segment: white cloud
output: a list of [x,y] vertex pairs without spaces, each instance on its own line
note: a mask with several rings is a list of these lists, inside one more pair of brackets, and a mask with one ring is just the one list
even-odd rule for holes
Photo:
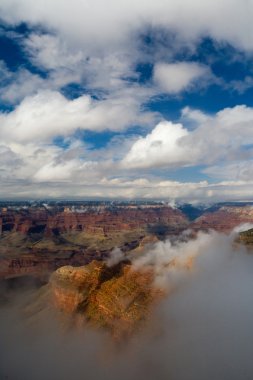
[[27,95],[33,94],[37,92],[38,88],[46,88],[47,84],[40,76],[31,73],[25,69],[21,69],[14,73],[9,72],[9,78],[8,82],[0,88],[0,96],[2,101],[13,104],[23,100]]
[[205,66],[192,62],[179,62],[175,63],[157,63],[154,68],[154,72],[153,77],[155,82],[160,88],[163,91],[171,94],[175,94],[180,92],[186,90],[196,82],[196,80],[201,78],[206,81],[210,74],[209,69]]
[[179,142],[181,138],[188,135],[188,131],[180,124],[175,124],[165,121],[159,123],[153,130],[152,132],[145,137],[140,137],[133,145],[123,161],[123,165],[129,168],[145,168],[159,166],[171,166],[174,164],[178,165],[187,161],[189,158],[184,148],[179,145]]
[[[194,50],[194,45],[203,37],[209,36],[219,42],[227,42],[242,50],[253,50],[251,33],[253,1],[223,0],[199,0],[157,1],[153,2],[126,0],[110,0],[103,2],[99,0],[73,0],[69,2],[62,0],[2,0],[0,5],[1,19],[15,23],[26,21],[31,25],[40,25],[51,34],[31,33],[23,42],[24,49],[34,65],[47,72],[46,79],[22,69],[13,73],[0,64],[2,78],[0,98],[13,104],[20,103],[13,111],[0,113],[0,160],[1,194],[49,196],[81,196],[130,197],[186,199],[225,199],[251,195],[250,167],[242,164],[253,156],[250,148],[245,149],[244,144],[253,144],[252,124],[253,120],[253,111],[251,107],[241,106],[223,110],[214,115],[208,115],[196,110],[184,109],[181,123],[161,122],[157,115],[146,111],[143,105],[160,91],[174,95],[206,84],[212,75],[208,67],[191,62],[172,62],[178,46]],[[108,130],[121,131],[133,125],[155,126],[152,132],[136,139],[126,137],[113,147],[113,154],[110,146],[100,151],[88,151],[85,146],[71,147],[65,150],[52,144],[54,137],[61,135],[69,139],[78,129],[97,131]],[[200,164],[212,166],[205,172],[222,180],[219,184],[211,185],[204,181],[184,183],[159,179],[154,174],[145,178],[140,174],[142,169],[169,168]],[[140,49],[140,35],[150,28],[155,32],[172,31],[176,48],[164,40],[154,54]],[[137,79],[136,66],[140,62],[154,64],[153,81],[138,85],[133,79]],[[86,94],[72,100],[65,98],[60,92],[63,86],[70,83],[78,83],[96,98]],[[241,91],[251,85],[251,78],[234,84]],[[222,160],[226,161],[223,168],[230,174],[224,175],[219,167]],[[122,180],[122,174],[136,179]],[[233,173],[237,173],[236,182],[232,182]]]
[[24,44],[25,48],[33,63],[44,68],[49,69],[63,68],[70,67],[68,68],[75,67],[81,63],[82,59],[84,58],[81,50],[73,51],[71,52],[65,42],[64,42],[58,37],[53,35],[47,34],[41,34],[31,33],[28,38],[24,40]]
[[85,96],[79,98],[72,101],[67,100],[66,98],[57,92],[45,91],[33,96],[25,98],[21,104],[16,109],[9,113],[0,114],[0,121],[2,126],[1,131],[2,138],[7,140],[12,140],[21,142],[47,140],[55,136],[60,135],[64,136],[83,126],[85,122],[85,117],[90,108],[91,102],[90,98]]
[[43,166],[37,171],[33,177],[35,181],[40,182],[68,182],[72,179],[77,182],[77,180],[87,182],[91,180],[91,178],[97,180],[98,174],[98,163],[96,162],[82,161],[77,158],[58,162],[54,162],[52,161],[47,164]]
[[29,0],[1,0],[0,10],[1,16],[4,20],[15,22],[24,21],[42,24],[60,31],[63,36],[87,45],[93,50],[99,47],[109,48],[124,43],[132,37],[132,32],[138,30],[147,25],[171,29],[180,34],[183,39],[191,40],[208,35],[217,40],[226,41],[243,49],[253,49],[253,42],[251,36],[251,32],[253,5],[252,1],[224,0],[208,0],[204,1],[198,0],[180,0],[176,2],[172,0],[165,1],[159,0],[152,2],[130,0],[126,1],[110,0],[103,2],[99,0],[73,0],[69,2],[62,0],[39,0],[35,1]]
[[16,141],[20,142],[39,141],[49,141],[56,136],[67,136],[72,134],[78,129],[94,130],[97,131],[108,129],[113,130],[119,130],[135,123],[148,124],[154,119],[152,113],[144,112],[140,112],[138,101],[127,93],[118,98],[114,97],[99,101],[92,100],[87,94],[73,100],[69,100],[58,92],[52,91],[42,91],[33,96],[27,97],[12,112],[0,114],[0,121],[1,125],[0,136],[5,141]]
[[[134,199],[138,198],[149,199],[179,200],[187,202],[211,202],[226,200],[245,200],[252,199],[252,188],[253,182],[237,181],[230,181],[211,184],[205,181],[197,182],[183,182],[164,180],[158,180],[143,178],[136,180],[125,180],[121,178],[109,179],[96,177],[92,171],[87,170],[80,176],[81,171],[76,171],[74,176],[64,177],[61,170],[58,178],[56,170],[51,178],[48,177],[37,179],[23,177],[22,183],[19,177],[5,179],[1,185],[1,196],[4,197],[14,196],[33,197],[67,197],[80,197],[123,198]],[[71,166],[64,166],[69,170]],[[72,185],[75,180],[75,186]],[[63,169],[63,164],[60,168]]]
[[[26,99],[27,104],[22,104],[13,113],[0,115],[2,119],[0,159],[1,196],[8,196],[8,191],[17,196],[40,196],[43,192],[49,196],[80,196],[109,197],[178,199],[186,201],[203,201],[234,199],[250,199],[252,190],[252,168],[251,161],[242,160],[245,155],[253,155],[252,149],[244,149],[244,142],[253,143],[252,123],[253,119],[253,109],[242,106],[224,110],[212,116],[188,109],[183,112],[184,122],[192,118],[197,126],[192,130],[188,130],[181,124],[176,124],[166,121],[160,122],[149,134],[134,141],[125,155],[126,149],[129,143],[127,139],[115,141],[112,155],[108,153],[111,149],[111,145],[100,151],[89,151],[83,143],[70,139],[70,146],[66,149],[54,145],[50,143],[54,136],[60,134],[71,135],[84,120],[87,129],[86,99],[68,100],[57,93],[46,92],[37,96]],[[140,169],[180,167],[199,163],[213,165],[205,170],[206,174],[222,179],[219,183],[211,184],[206,181],[185,183],[158,178],[152,170],[153,176],[140,174]],[[106,107],[101,114],[101,120],[94,117],[93,126],[98,126],[106,112]],[[219,165],[222,159],[226,159],[225,165]],[[122,175],[130,177],[124,179]]]
[[[243,161],[228,163],[217,165],[211,166],[205,169],[203,172],[210,176],[214,178],[230,180],[243,181],[250,181],[253,177],[253,163],[252,159],[247,161]],[[251,151],[251,156],[253,156],[253,148]]]
[[181,124],[176,124],[165,122],[157,125],[150,134],[135,141],[127,154],[123,160],[123,165],[136,168],[168,167],[175,167],[204,164],[209,165],[217,162],[221,160],[234,161],[252,157],[253,155],[253,149],[245,149],[245,141],[248,145],[253,143],[253,109],[245,106],[236,106],[236,107],[224,109],[213,116],[203,114],[199,111],[192,111],[188,108],[183,111],[183,119],[186,124],[188,120],[195,122],[195,130],[189,131]]
[[56,91],[68,84],[74,82],[78,83],[81,79],[81,75],[79,71],[70,70],[66,67],[65,69],[61,67],[56,70],[51,71],[46,78],[42,78],[40,75],[32,73],[21,66],[15,71],[9,70],[3,61],[0,61],[0,98],[4,103],[17,104],[29,95],[33,95],[43,90],[47,90]]

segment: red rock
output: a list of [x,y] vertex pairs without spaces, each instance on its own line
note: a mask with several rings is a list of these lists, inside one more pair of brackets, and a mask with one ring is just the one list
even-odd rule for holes
[[249,206],[240,207],[232,206],[223,206],[218,211],[210,213],[205,213],[194,222],[191,226],[194,230],[203,230],[214,229],[214,230],[227,233],[230,232],[237,226],[244,223],[253,223],[253,207]]

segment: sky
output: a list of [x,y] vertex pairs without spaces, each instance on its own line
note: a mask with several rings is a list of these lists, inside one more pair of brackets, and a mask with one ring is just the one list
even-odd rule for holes
[[69,2],[61,0],[0,0],[0,198],[52,198],[161,199],[167,201],[212,203],[219,201],[252,200],[253,170],[253,0],[158,0],[154,2],[126,0],[73,0]]

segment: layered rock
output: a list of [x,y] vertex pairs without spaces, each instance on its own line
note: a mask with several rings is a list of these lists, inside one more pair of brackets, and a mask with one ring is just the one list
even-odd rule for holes
[[243,243],[245,245],[250,247],[251,249],[253,246],[253,228],[246,231],[241,232],[239,233],[238,242]]
[[27,274],[37,276],[42,272],[51,272],[61,266],[66,265],[84,265],[95,259],[102,260],[107,257],[114,247],[118,247],[125,252],[137,248],[145,236],[152,240],[155,234],[171,232],[179,232],[187,226],[188,221],[181,212],[166,206],[155,208],[122,208],[95,210],[91,209],[84,212],[59,212],[58,208],[49,210],[37,208],[31,208],[23,210],[3,210],[0,216],[0,230],[1,234],[0,245],[0,278],[4,279]]
[[49,234],[57,230],[60,233],[71,231],[85,231],[91,233],[103,234],[105,236],[109,233],[113,232],[131,230],[159,224],[169,226],[172,228],[185,227],[188,223],[188,221],[181,211],[173,209],[169,207],[162,207],[155,209],[152,208],[148,209],[121,209],[112,211],[108,210],[98,213],[64,213],[60,213],[54,216],[49,216],[46,228],[47,233]]
[[143,325],[144,322],[148,320],[151,310],[156,300],[161,297],[162,292],[153,286],[153,274],[152,270],[140,271],[133,270],[130,264],[122,263],[110,268],[100,262],[94,261],[88,265],[82,267],[76,268],[69,266],[58,269],[51,277],[51,283],[55,306],[67,314],[82,316],[86,322],[93,326],[109,330],[113,337],[117,339],[130,336]]
[[27,254],[19,257],[9,258],[0,258],[0,279],[7,279],[29,275],[35,277],[48,277],[49,274],[55,270],[60,267],[68,264],[81,265],[86,263],[89,261],[88,258],[83,255],[79,255],[72,258],[70,254],[60,255],[53,257],[49,255],[40,256],[40,257],[31,254]]
[[36,232],[37,230],[42,231],[45,229],[48,217],[48,213],[46,210],[42,210],[30,209],[31,210],[11,211],[6,211],[1,213],[0,218],[0,233],[7,232],[20,232],[24,234],[27,234],[31,232]]
[[0,278],[8,278],[28,274],[38,276],[42,272],[51,272],[63,265],[86,265],[94,259],[103,260],[108,256],[114,247],[118,247],[123,251],[141,252],[147,244],[151,244],[170,235],[178,235],[185,229],[189,228],[193,229],[192,238],[197,231],[212,229],[223,232],[230,232],[236,225],[253,222],[253,206],[224,206],[213,212],[207,212],[191,223],[181,211],[162,205],[158,207],[135,207],[92,209],[81,212],[61,212],[56,208],[49,211],[41,208],[31,208],[23,210],[3,210],[0,215],[0,233],[2,230],[2,236],[0,240]]
[[251,206],[238,207],[234,206],[225,206],[214,212],[205,213],[200,217],[193,223],[192,223],[191,227],[196,230],[202,230],[213,229],[222,232],[229,232],[233,230],[237,226],[244,223],[253,223],[253,207]]
[[85,231],[94,234],[94,233],[106,235],[107,233],[125,230],[132,230],[146,226],[159,225],[159,224],[169,226],[172,228],[184,227],[188,223],[187,219],[181,211],[173,209],[169,207],[159,207],[161,208],[129,209],[104,210],[97,212],[92,211],[80,213],[80,212],[55,212],[50,213],[45,210],[7,211],[0,215],[0,232],[16,231],[26,234],[40,232],[44,231],[47,236],[58,233],[59,234],[65,233],[71,231]]

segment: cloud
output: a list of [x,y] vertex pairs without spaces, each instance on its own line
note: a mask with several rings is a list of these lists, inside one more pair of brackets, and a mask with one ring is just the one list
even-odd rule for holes
[[32,73],[25,69],[21,69],[14,73],[9,71],[9,75],[8,82],[1,86],[0,91],[0,97],[3,103],[17,104],[20,100],[21,102],[26,96],[34,94],[38,91],[38,88],[47,88],[47,82],[43,80],[40,76]]
[[[99,101],[93,100],[89,95],[84,95],[70,101],[58,92],[46,90],[25,98],[12,112],[0,114],[1,129],[0,134],[4,141],[28,142],[39,141],[49,141],[58,136],[66,136],[70,135],[79,129],[91,130],[98,131],[107,129],[110,130],[121,130],[134,123],[149,124],[153,117],[152,113],[147,112],[141,113],[139,109],[139,103],[128,94],[126,94],[120,98],[115,97]],[[126,101],[127,103],[128,112],[126,115]],[[124,113],[124,118],[121,117]]]
[[24,41],[24,45],[25,49],[33,63],[37,66],[47,69],[65,68],[67,67],[71,68],[76,67],[80,64],[83,58],[83,54],[81,50],[70,52],[69,46],[58,37],[54,35],[46,34],[41,34],[31,33]]
[[[211,166],[205,169],[203,172],[214,178],[221,179],[241,181],[249,181],[252,179],[253,175],[253,163],[252,159],[247,161],[243,161],[223,164]],[[253,152],[251,150],[251,156]]]
[[164,92],[171,94],[176,94],[188,89],[196,83],[196,81],[202,79],[206,81],[210,74],[209,69],[206,67],[194,62],[177,62],[175,63],[157,63],[154,68],[154,72],[153,77],[155,82],[160,88]]
[[152,131],[152,132],[143,138],[141,137],[135,142],[126,156],[123,161],[124,166],[132,168],[136,167],[141,168],[160,166],[173,166],[174,162],[177,166],[181,162],[185,162],[186,158],[186,152],[178,143],[181,138],[188,135],[188,131],[180,124],[175,124],[165,121],[159,123]]
[[16,71],[12,71],[5,65],[4,61],[0,61],[0,72],[1,76],[0,81],[0,98],[3,103],[8,104],[16,105],[28,96],[34,95],[42,91],[48,90],[49,91],[57,91],[63,87],[70,83],[78,83],[80,80],[80,73],[77,69],[76,71],[61,67],[48,73],[47,77],[43,77],[38,74],[33,73],[27,69],[21,66]]
[[[144,265],[153,265],[156,271],[158,284],[169,287],[169,295],[156,308],[144,330],[133,339],[119,347],[112,347],[106,335],[101,332],[93,332],[86,328],[82,330],[79,323],[76,330],[72,329],[70,321],[64,325],[64,320],[45,305],[47,298],[42,289],[19,288],[15,297],[14,291],[2,292],[10,301],[1,307],[0,312],[1,353],[0,362],[0,378],[36,380],[52,379],[57,380],[82,380],[84,372],[88,379],[105,380],[123,379],[144,380],[158,379],[185,380],[201,380],[224,379],[237,380],[243,378],[251,379],[253,342],[252,323],[253,313],[252,298],[253,276],[253,256],[247,253],[245,248],[234,244],[234,234],[228,236],[213,232],[209,234],[198,233],[196,239],[183,242],[160,242],[145,250],[142,259]],[[195,259],[191,270],[182,270],[186,263],[194,255]],[[171,265],[173,260],[181,265]]]
[[173,242],[173,243],[168,239],[163,242],[161,241],[154,244],[144,250],[144,253],[136,257],[132,257],[132,262],[135,268],[139,270],[146,267],[150,267],[153,268],[155,275],[155,284],[160,287],[172,290],[171,289],[175,287],[182,281],[182,277],[188,274],[188,271],[194,268],[194,263],[197,257],[203,253],[213,239],[216,233],[212,232],[207,234],[199,232],[196,240],[189,240],[187,237],[187,232],[185,235],[181,235],[179,241]]
[[[169,167],[178,167],[202,164],[210,165],[220,160],[233,161],[252,157],[252,149],[247,149],[253,142],[253,135],[252,131],[253,119],[253,109],[242,105],[231,108],[227,108],[212,116],[199,112],[193,111],[188,108],[183,110],[183,121],[187,125],[188,121],[194,124],[195,128],[193,130],[189,130],[181,124],[174,124],[170,122],[162,122],[155,127],[152,132],[136,140],[123,160],[123,165],[136,168]],[[247,146],[244,145],[247,140]]]
[[[37,96],[26,99],[27,103],[21,103],[20,107],[10,113],[2,114],[2,147],[1,196],[34,197],[42,197],[46,195],[50,197],[84,197],[120,198],[171,199],[193,202],[251,199],[252,187],[250,161],[232,162],[252,153],[250,149],[245,149],[243,145],[246,137],[250,145],[251,141],[252,109],[243,106],[224,110],[213,116],[202,114],[198,111],[184,110],[184,122],[194,119],[195,129],[187,130],[183,125],[164,121],[158,124],[151,133],[129,142],[127,137],[111,143],[101,150],[89,150],[85,144],[72,136],[77,127],[87,126],[87,119],[84,108],[89,102],[85,99],[68,100],[57,93],[45,92]],[[221,182],[194,181],[182,182],[159,177],[159,172],[148,172],[153,168],[176,168],[182,166],[197,165],[199,162],[209,164],[227,159],[226,166],[211,166],[205,169],[206,174],[219,177]],[[52,144],[54,136],[65,133],[67,148]],[[241,170],[241,175],[234,176],[234,169]],[[102,111],[101,118],[106,114]],[[239,137],[238,132],[239,127],[241,132]],[[227,171],[227,175],[221,173]]]
[[[90,182],[93,178],[93,182],[97,180],[99,176],[98,163],[96,162],[82,161],[77,158],[59,162],[54,162],[52,161],[41,167],[34,175],[34,180],[40,182],[70,182],[72,178],[75,182],[79,177],[79,181]],[[86,176],[86,181],[84,180]]]
[[[218,201],[222,200],[251,199],[252,193],[251,169],[249,160],[253,152],[249,145],[245,147],[244,143],[253,144],[252,128],[253,112],[251,108],[243,106],[225,109],[214,115],[208,115],[195,110],[184,109],[181,123],[176,124],[168,121],[159,122],[154,129],[144,137],[123,137],[110,143],[101,150],[90,150],[84,143],[73,137],[77,129],[91,129],[97,131],[104,129],[106,125],[111,125],[115,130],[127,127],[118,122],[124,110],[124,105],[113,112],[112,104],[120,105],[117,99],[109,99],[97,102],[85,95],[71,101],[57,92],[45,91],[25,99],[15,110],[0,116],[2,128],[0,132],[2,153],[1,157],[1,196],[34,197],[42,197],[46,195],[50,197],[88,197],[116,198],[173,199],[193,202]],[[199,163],[206,164],[205,173],[220,179],[216,184],[205,181],[182,181],[171,180],[166,176],[160,178],[161,172],[152,170],[156,168],[174,168],[198,165]],[[55,137],[60,135],[65,136],[66,146],[57,146],[52,143]],[[134,110],[127,117],[140,120],[141,116]],[[188,122],[193,126],[190,130],[186,128]],[[146,115],[148,124],[152,115]],[[223,166],[219,164],[221,160],[225,162]],[[234,176],[235,170],[240,173]]]
[[[249,197],[251,167],[246,162],[252,159],[252,133],[253,109],[242,105],[222,110],[212,115],[185,107],[179,122],[165,121],[161,115],[148,110],[159,106],[152,107],[151,102],[161,94],[170,94],[170,99],[190,90],[196,90],[216,80],[209,67],[198,63],[198,48],[205,37],[209,37],[222,46],[230,44],[241,50],[240,60],[245,53],[250,53],[253,47],[250,36],[252,2],[239,3],[235,0],[211,1],[188,0],[168,1],[159,0],[154,3],[110,0],[102,4],[99,0],[90,1],[74,0],[70,3],[60,0],[51,1],[47,0],[2,0],[0,6],[1,17],[4,21],[15,24],[26,20],[30,30],[22,36],[15,32],[15,40],[21,49],[33,72],[22,66],[13,72],[0,62],[1,82],[0,97],[3,102],[14,107],[0,113],[0,137],[3,150],[10,159],[10,163],[1,156],[1,194],[8,194],[10,189],[18,195],[45,194],[60,196],[71,194],[75,196],[138,197],[151,198],[156,197],[178,199],[211,199],[237,197],[240,190],[244,196]],[[88,149],[82,139],[86,130],[96,132],[109,131],[120,132],[117,142],[110,140],[103,149]],[[200,169],[196,168],[197,175],[185,183],[170,179],[171,169],[199,166],[206,166],[201,173],[219,180],[216,185],[199,180]],[[55,142],[59,136],[67,141],[81,139],[78,147],[57,146]],[[251,78],[231,83],[239,91],[243,91],[251,85]],[[138,136],[126,129],[137,127],[142,135]],[[148,68],[139,71],[139,65]],[[206,61],[211,63],[212,57],[207,57]],[[226,86],[221,80],[218,85]]]
[[[0,9],[2,18],[9,22],[27,21],[29,23],[46,25],[50,29],[58,30],[65,37],[86,45],[92,50],[105,47],[110,50],[114,46],[124,43],[128,43],[134,32],[139,31],[147,25],[173,30],[186,40],[195,40],[200,37],[208,35],[216,40],[225,41],[243,49],[251,50],[253,46],[252,39],[250,38],[252,6],[252,1],[244,1],[240,3],[236,0],[225,0],[221,1],[215,0],[202,2],[198,0],[189,1],[185,0],[180,0],[176,2],[170,0],[165,2],[161,0],[148,4],[143,0],[137,3],[133,0],[123,1],[110,0],[103,4],[98,0],[94,1],[88,0],[84,2],[80,0],[73,0],[71,4],[61,0],[50,1],[40,0],[34,2],[30,0],[2,0]],[[226,19],[223,18],[226,13]]]

